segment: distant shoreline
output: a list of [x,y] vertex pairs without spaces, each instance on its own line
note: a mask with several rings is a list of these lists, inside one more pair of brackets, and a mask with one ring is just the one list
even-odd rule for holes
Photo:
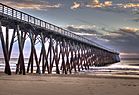
[[[139,76],[138,75],[134,76],[136,75],[127,75],[123,73],[124,74],[85,74],[87,73],[80,74],[82,73],[78,74],[80,73],[70,74],[59,74],[61,75],[55,74],[35,74],[37,73],[32,74],[28,73],[30,74],[22,75],[21,73],[21,75],[13,73],[12,74],[12,75],[8,75],[2,72],[0,72],[0,77],[4,77],[8,77],[8,76],[12,78],[12,76],[14,77],[19,76],[17,77],[22,77],[26,76],[31,77],[67,77],[82,78],[99,78],[114,79],[139,79]],[[2,80],[6,78],[0,78],[0,80]],[[6,80],[10,80],[7,78],[6,79]]]
[[[122,60],[139,60],[139,58],[119,58]],[[0,57],[0,60],[3,60],[4,58],[5,57]],[[12,58],[9,59],[19,59],[16,57]],[[26,59],[30,59],[28,58],[23,58]]]
[[139,58],[121,58],[121,60],[139,60]]

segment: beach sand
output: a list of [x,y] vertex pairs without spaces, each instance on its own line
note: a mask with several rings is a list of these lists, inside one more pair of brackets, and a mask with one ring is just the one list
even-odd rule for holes
[[2,74],[1,76],[0,74],[0,95],[139,95],[139,78],[135,78],[119,77],[103,77],[95,76],[77,75],[12,75],[10,76]]

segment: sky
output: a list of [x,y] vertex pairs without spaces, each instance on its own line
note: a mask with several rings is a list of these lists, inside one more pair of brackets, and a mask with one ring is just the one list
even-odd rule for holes
[[113,49],[119,52],[120,52],[121,57],[135,57],[139,58],[139,0],[0,0],[0,2],[7,5],[22,11],[30,14],[41,19],[56,25],[67,29],[72,31],[77,34],[85,36],[93,41],[106,47],[109,48]]

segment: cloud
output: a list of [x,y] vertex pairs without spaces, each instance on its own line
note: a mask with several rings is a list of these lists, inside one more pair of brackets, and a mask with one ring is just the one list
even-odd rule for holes
[[107,1],[101,2],[98,0],[92,0],[91,3],[86,5],[86,7],[95,8],[97,8],[108,7],[112,6],[112,1]]
[[[78,33],[86,33],[88,35],[97,35],[95,34],[100,35],[102,34],[100,33],[95,30],[96,26],[94,25],[67,25],[66,29],[67,29],[74,32]],[[83,34],[79,34],[81,35]]]
[[81,25],[66,25],[66,27],[72,27],[78,29],[92,29],[96,28],[96,25],[87,25],[83,24]]
[[124,4],[120,3],[122,4],[117,4],[119,7],[124,8],[139,8],[139,3],[128,3]]
[[122,52],[134,52],[139,53],[139,49],[136,47],[139,47],[139,44],[136,43],[139,43],[139,35],[135,34],[139,32],[134,30],[132,31],[133,30],[128,30],[124,28],[122,29],[118,29],[120,30],[113,32],[117,34],[115,35],[112,34],[114,33],[110,33],[110,35],[105,35],[101,36],[101,38],[106,39],[110,40],[109,41],[109,43],[105,43],[109,46],[111,46],[115,48],[116,49],[117,49]]
[[139,28],[126,27],[123,28],[119,30],[121,30],[125,32],[138,32],[139,30]]
[[[98,0],[92,0],[89,2],[80,2],[76,3],[78,2],[73,2],[73,4],[70,8],[72,9],[83,8],[81,7],[86,8],[86,7],[89,8],[100,8],[105,9],[106,8],[111,8],[113,5],[112,1],[108,0],[104,1],[105,2],[101,2]],[[109,10],[110,10],[111,9],[109,9]]]
[[115,7],[126,8],[139,8],[139,1],[135,0],[133,0],[129,1],[131,0],[123,1],[122,2],[117,0],[117,2],[115,2],[112,0],[107,0],[99,2],[101,1],[99,0],[91,0],[91,2],[87,5],[85,6],[88,7],[94,8],[105,7],[110,7],[111,6],[115,8]]
[[132,8],[132,13],[135,15],[139,14],[139,9],[137,8],[133,9]]
[[114,32],[109,33],[105,35],[101,36],[101,38],[108,39],[115,42],[124,44],[129,43],[127,45],[131,44],[130,43],[130,42],[135,44],[133,45],[135,46],[136,45],[135,40],[139,41],[137,40],[139,40],[139,35],[136,34],[139,33],[138,29],[134,28],[124,27],[126,28],[121,28],[118,30]]
[[22,9],[26,9],[41,10],[45,10],[53,8],[59,8],[63,5],[59,3],[58,4],[52,3],[50,3],[46,1],[41,1],[37,0],[39,1],[35,0],[37,1],[33,0],[2,0],[1,2],[14,8]]
[[77,33],[75,34],[83,35],[83,36],[88,38],[95,42],[96,43],[100,44],[108,48],[111,48],[116,50],[120,52],[128,52],[135,53],[139,54],[139,43],[138,45],[139,41],[139,29],[131,27],[124,27],[117,30],[106,29],[100,28],[102,29],[100,33],[100,30],[96,30],[97,28],[92,27],[88,28],[82,27],[85,26],[90,26],[88,25],[72,25],[69,27],[68,25],[67,29],[73,31]]
[[73,9],[82,8],[89,8],[98,9],[103,11],[112,12],[121,13],[125,12],[123,13],[128,13],[130,12],[135,13],[134,11],[139,9],[139,1],[134,0],[130,0],[124,1],[118,0],[114,1],[116,0],[91,0],[89,1],[84,1],[80,2],[76,3],[78,2],[73,2],[73,5],[69,8]]
[[80,7],[82,5],[80,3],[74,2],[73,1],[73,6],[72,4],[71,9],[76,9]]

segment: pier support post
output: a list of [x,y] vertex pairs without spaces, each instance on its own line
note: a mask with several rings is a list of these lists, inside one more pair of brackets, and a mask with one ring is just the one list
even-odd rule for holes
[[5,71],[4,72],[9,75],[11,75],[11,71],[9,63],[8,53],[4,39],[3,33],[2,30],[1,20],[0,23],[0,37],[2,45],[3,52],[5,61]]

